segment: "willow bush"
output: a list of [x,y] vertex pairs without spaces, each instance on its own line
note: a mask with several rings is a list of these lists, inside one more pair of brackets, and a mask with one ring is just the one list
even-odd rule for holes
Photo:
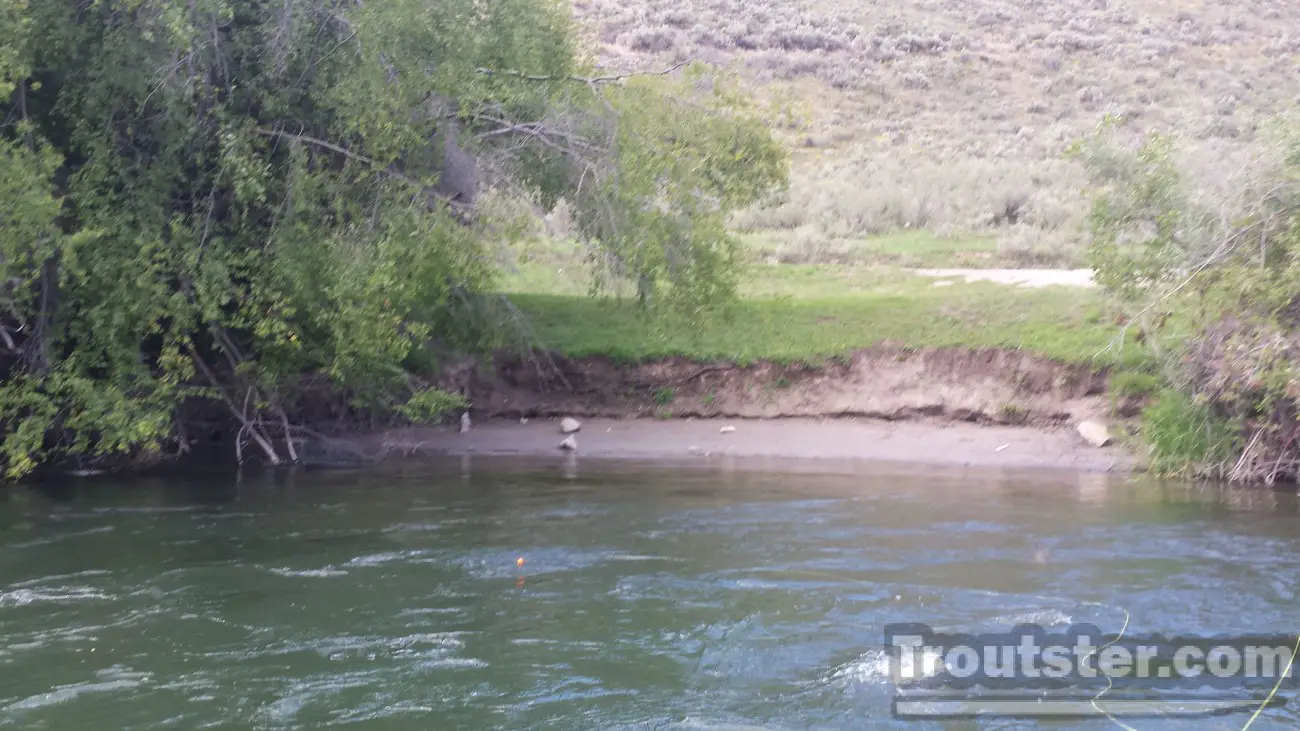
[[1,460],[10,478],[61,460],[145,459],[184,451],[186,426],[203,407],[223,414],[237,444],[273,463],[296,459],[293,439],[311,428],[305,404],[321,392],[343,396],[352,407],[426,420],[458,405],[458,397],[428,388],[428,353],[467,350],[490,342],[499,323],[479,315],[494,279],[494,250],[519,227],[480,206],[485,191],[532,202],[538,211],[566,199],[598,261],[655,288],[658,299],[696,317],[734,296],[736,243],[721,225],[728,213],[784,186],[787,160],[754,106],[707,69],[690,67],[663,74],[603,77],[590,68],[566,6],[552,0],[390,0],[376,3],[297,0],[0,0],[0,278]]
[[1300,134],[1284,120],[1268,137],[1258,156],[1240,170],[1224,170],[1215,194],[1204,194],[1204,185],[1180,171],[1177,140],[1150,136],[1131,154],[1110,143],[1108,130],[1079,150],[1094,174],[1095,191],[1090,256],[1100,281],[1129,308],[1128,330],[1139,334],[1160,358],[1168,388],[1146,412],[1142,426],[1153,453],[1153,463],[1159,472],[1268,484],[1300,478]]

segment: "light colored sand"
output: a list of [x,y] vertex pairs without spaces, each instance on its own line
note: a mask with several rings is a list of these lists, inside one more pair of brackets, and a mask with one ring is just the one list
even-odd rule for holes
[[[871,420],[835,419],[713,420],[589,419],[576,436],[579,456],[634,459],[701,459],[713,457],[782,458],[805,460],[845,460],[961,467],[1060,468],[1092,472],[1123,471],[1133,466],[1130,456],[1120,449],[1086,447],[1072,428],[1048,429],[990,426],[961,423],[890,422]],[[522,424],[516,421],[497,420],[480,423],[464,435],[453,429],[424,428],[394,431],[382,436],[391,451],[410,454],[563,455],[558,420],[544,419]],[[724,426],[735,426],[734,433],[719,432]]]
[[[917,275],[945,280],[962,279],[968,282],[985,281],[1029,287],[1042,287],[1056,285],[1088,288],[1094,286],[1092,269],[1063,270],[1049,269],[919,269],[914,271]],[[943,286],[945,282],[936,282],[936,286]]]

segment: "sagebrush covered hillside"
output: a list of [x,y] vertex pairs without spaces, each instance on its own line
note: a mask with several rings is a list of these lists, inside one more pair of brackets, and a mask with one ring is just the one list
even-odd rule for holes
[[1135,132],[1175,130],[1186,140],[1190,167],[1219,173],[1248,159],[1265,120],[1294,103],[1300,93],[1300,4],[1283,0],[1212,1],[1195,3],[1028,0],[1021,2],[812,0],[574,0],[575,11],[601,43],[605,63],[618,68],[647,68],[691,57],[731,64],[773,94],[789,93],[804,106],[806,124],[791,127],[791,139],[800,147],[788,203],[739,217],[741,229],[782,231],[811,258],[855,237],[903,228],[925,228],[941,234],[988,230],[998,233],[1001,252],[1028,262],[1069,262],[1080,243],[1084,177],[1078,165],[1062,158],[1067,146],[1110,115]]

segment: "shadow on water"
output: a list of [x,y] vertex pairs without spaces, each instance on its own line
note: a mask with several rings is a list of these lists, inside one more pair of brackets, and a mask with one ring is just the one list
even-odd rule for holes
[[[953,721],[928,725],[889,718],[892,691],[882,650],[884,624],[904,621],[963,631],[1003,630],[1025,621],[1053,627],[1088,621],[1113,632],[1128,616],[1132,632],[1206,633],[1295,632],[1300,621],[1300,529],[1295,492],[1232,489],[1093,474],[716,458],[679,463],[582,460],[572,456],[538,460],[474,457],[390,464],[373,470],[278,470],[67,480],[0,492],[0,667],[17,671],[0,673],[0,723],[32,728],[185,727],[323,728],[346,725],[400,730],[436,728],[1115,728],[1111,721]],[[1253,728],[1295,728],[1300,716],[1286,707],[1266,714]],[[1241,717],[1197,721],[1196,728],[1241,728]],[[1139,728],[1184,728],[1157,718]]]

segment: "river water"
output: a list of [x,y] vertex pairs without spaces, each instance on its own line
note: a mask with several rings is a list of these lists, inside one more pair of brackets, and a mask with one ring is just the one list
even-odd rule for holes
[[[494,729],[1123,728],[1110,720],[983,719],[918,722],[891,718],[893,692],[882,644],[888,622],[920,622],[951,631],[1005,631],[1018,622],[1057,627],[1085,621],[1113,631],[1178,634],[1293,633],[1300,629],[1300,524],[1295,496],[1052,472],[943,471],[823,464],[819,473],[794,463],[683,465],[468,458],[364,472],[336,471],[68,483],[0,492],[0,726],[29,729]],[[1242,728],[1248,713],[1186,721],[1157,718],[1125,722],[1136,728]],[[1262,715],[1251,728],[1300,728],[1295,703]]]

